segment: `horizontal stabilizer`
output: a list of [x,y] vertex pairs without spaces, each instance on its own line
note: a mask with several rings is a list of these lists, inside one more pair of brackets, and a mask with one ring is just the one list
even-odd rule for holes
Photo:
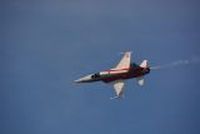
[[140,77],[136,78],[136,79],[139,86],[143,86],[145,82],[144,77]]

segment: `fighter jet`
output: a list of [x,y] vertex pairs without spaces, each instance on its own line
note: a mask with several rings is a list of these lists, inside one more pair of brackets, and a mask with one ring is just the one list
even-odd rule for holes
[[122,58],[118,64],[117,65],[117,66],[108,70],[97,72],[99,73],[90,74],[81,78],[77,80],[74,81],[77,83],[87,83],[91,82],[102,81],[106,83],[112,83],[115,91],[116,96],[111,98],[112,99],[120,98],[123,97],[124,93],[124,90],[125,80],[129,79],[136,78],[137,82],[140,86],[143,86],[144,84],[144,75],[150,73],[150,67],[148,66],[148,62],[146,59],[142,61],[142,63],[138,65],[138,64],[131,62],[131,52],[125,52]]

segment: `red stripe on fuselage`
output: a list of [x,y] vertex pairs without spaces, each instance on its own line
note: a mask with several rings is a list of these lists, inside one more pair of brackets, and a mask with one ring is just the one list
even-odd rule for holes
[[137,68],[126,68],[122,69],[112,70],[106,71],[110,74],[112,74],[108,71],[114,72],[118,71],[128,70],[128,71],[126,74],[125,72],[121,73],[119,72],[119,74],[112,75],[109,77],[102,79],[102,81],[107,82],[105,83],[110,82],[120,79],[126,79],[138,77],[144,75],[142,72],[143,69],[139,67],[135,67]]

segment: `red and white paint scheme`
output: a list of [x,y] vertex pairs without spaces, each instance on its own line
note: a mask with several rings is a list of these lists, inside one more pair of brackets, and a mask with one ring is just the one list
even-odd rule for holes
[[140,86],[143,86],[144,84],[144,78],[143,76],[149,73],[150,73],[150,69],[148,65],[148,61],[147,60],[143,60],[143,61],[140,65],[134,64],[136,63],[131,63],[131,52],[125,52],[124,55],[116,67],[108,70],[88,75],[77,80],[74,81],[77,83],[84,83],[89,82],[102,81],[106,83],[112,83],[116,94],[116,96],[112,98],[118,98],[122,96],[123,96],[124,86],[125,85],[124,82],[126,79],[136,78],[137,81]]

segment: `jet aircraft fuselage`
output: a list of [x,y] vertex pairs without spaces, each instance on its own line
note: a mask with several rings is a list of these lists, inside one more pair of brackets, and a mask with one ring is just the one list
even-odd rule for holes
[[88,75],[77,80],[74,81],[77,83],[85,83],[89,82],[102,81],[106,83],[112,82],[118,80],[122,80],[134,78],[140,77],[145,75],[149,73],[150,73],[150,68],[148,67],[144,67],[146,68],[141,67],[138,65],[134,63],[131,63],[130,67],[129,68],[113,69],[108,70]]
[[140,86],[143,86],[144,84],[144,75],[150,73],[150,69],[148,65],[148,61],[144,59],[140,65],[134,64],[136,63],[131,63],[131,52],[125,52],[124,55],[116,67],[110,69],[105,71],[103,71],[85,76],[77,80],[74,81],[77,83],[85,83],[89,82],[102,81],[106,83],[108,83],[112,82],[116,95],[114,98],[118,98],[122,96],[123,96],[124,87],[125,83],[124,81],[127,79],[136,78],[137,82]]

